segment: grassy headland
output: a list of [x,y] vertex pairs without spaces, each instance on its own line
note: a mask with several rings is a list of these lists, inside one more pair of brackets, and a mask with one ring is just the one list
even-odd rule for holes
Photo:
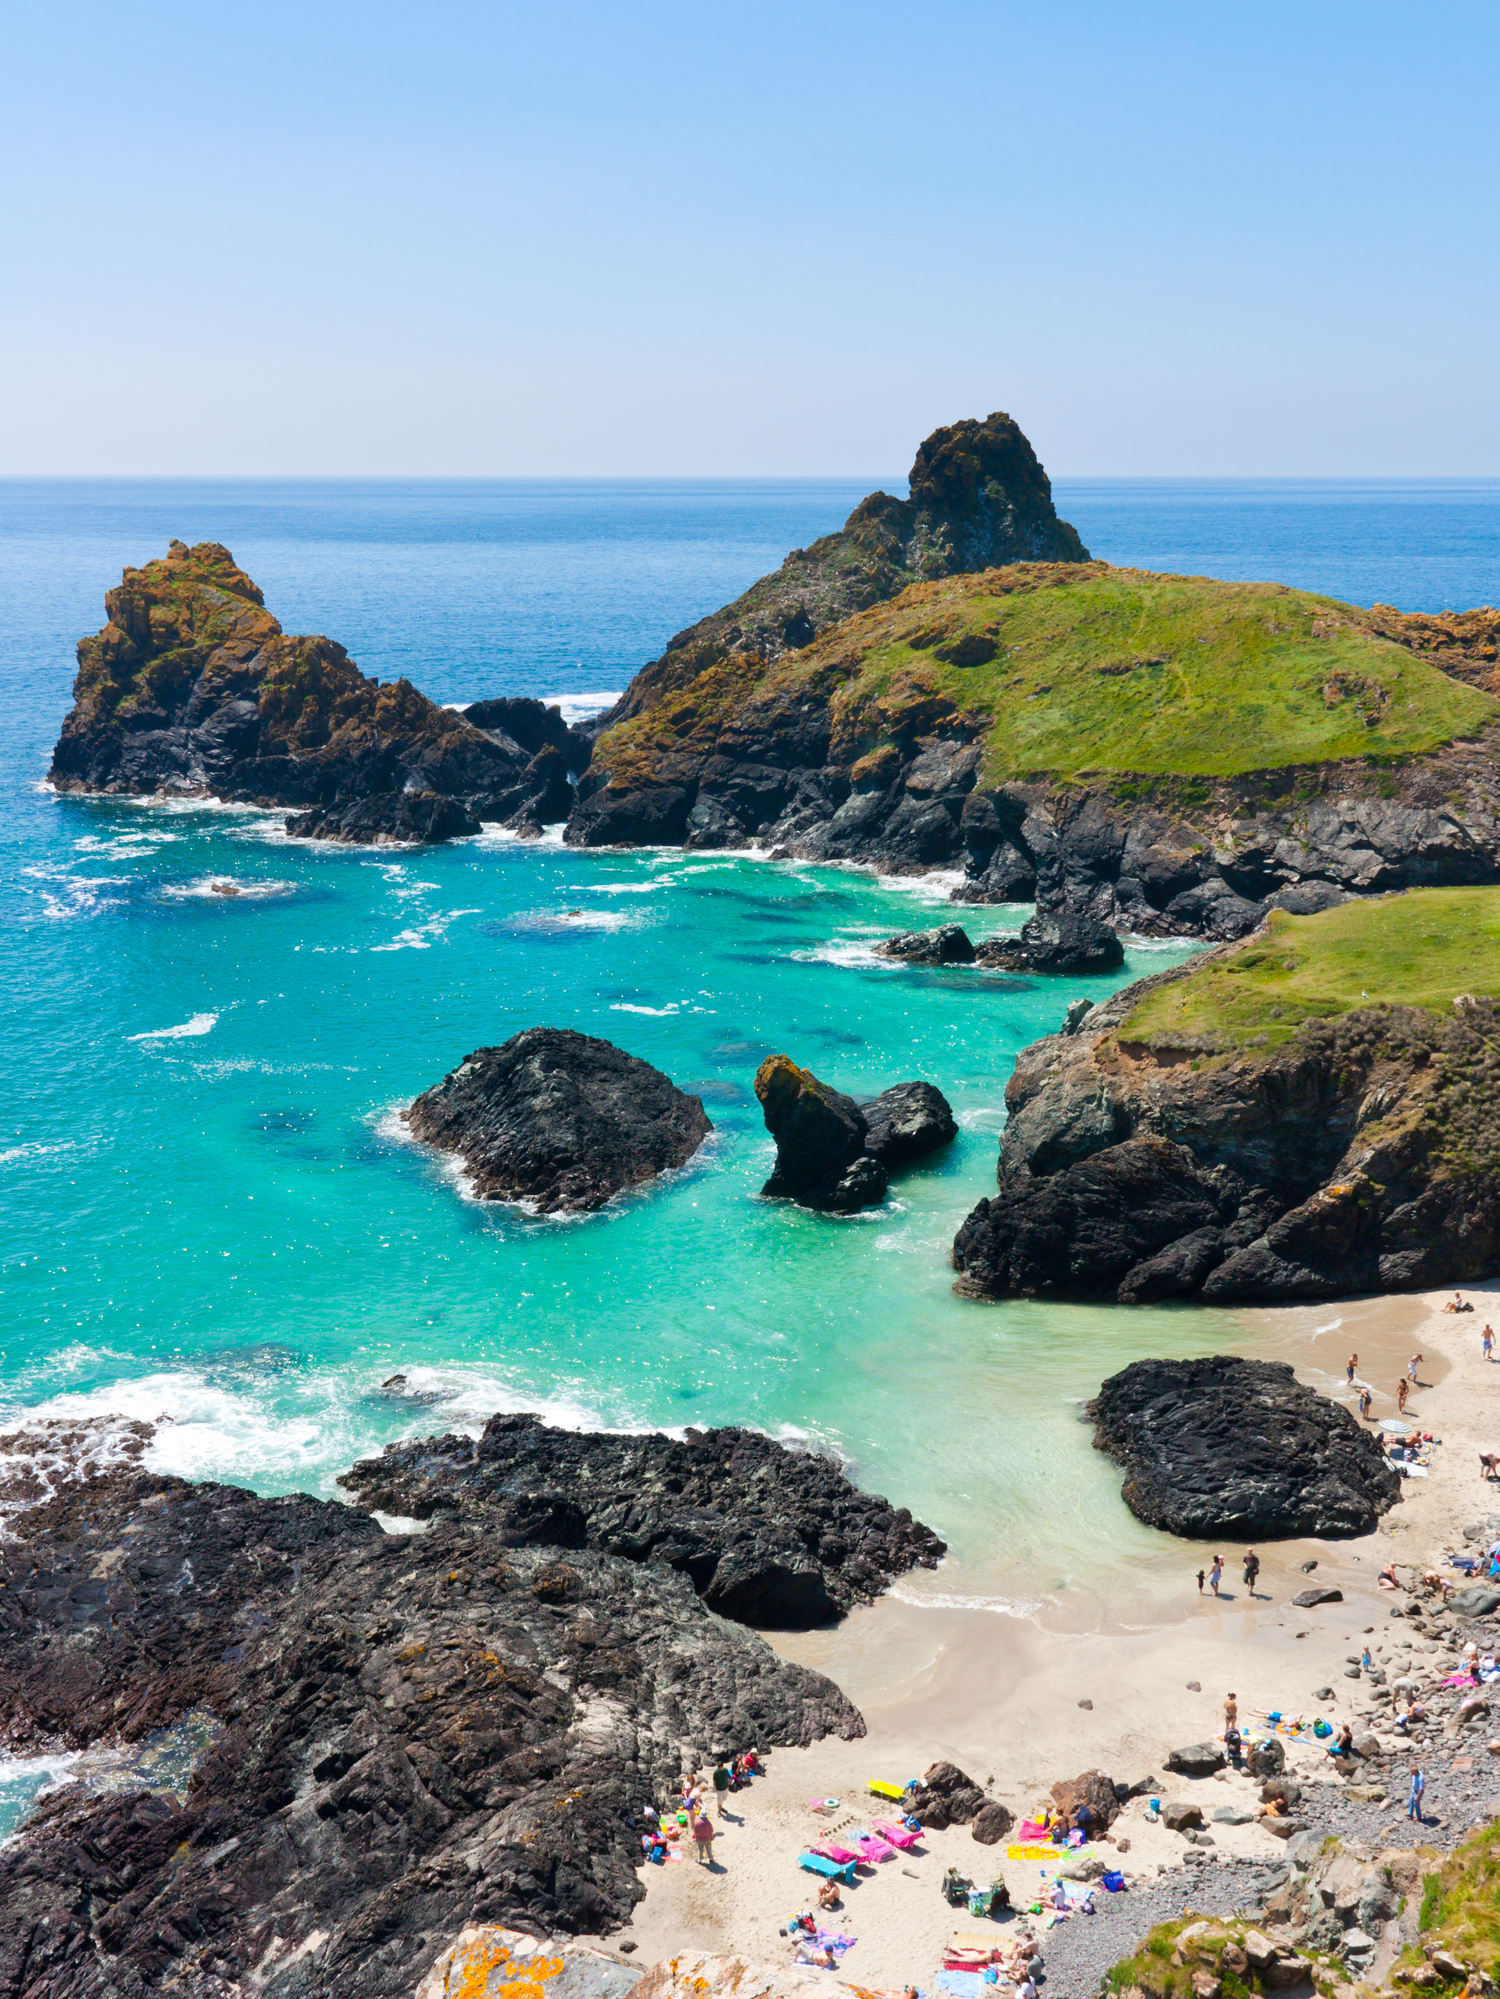
[[1458,994],[1500,997],[1500,888],[1413,889],[1402,894],[1358,899],[1309,917],[1272,912],[1265,931],[1145,996],[1118,1030],[1123,1042],[1231,1050],[1249,1045],[1271,1046],[1289,1039],[1304,1021],[1334,1018],[1362,1007],[1400,1005],[1446,1014]]

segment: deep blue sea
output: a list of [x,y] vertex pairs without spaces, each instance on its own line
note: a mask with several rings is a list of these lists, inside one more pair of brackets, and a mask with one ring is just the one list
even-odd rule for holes
[[[1129,1357],[1243,1340],[1240,1324],[1202,1312],[965,1305],[952,1297],[946,1250],[959,1219],[990,1184],[1013,1054],[1105,982],[1020,981],[904,970],[873,958],[872,940],[936,914],[946,887],[733,856],[582,853],[487,836],[435,851],[360,853],[287,842],[275,814],[54,799],[40,785],[69,698],[76,638],[103,623],[103,591],[174,537],[225,541],[288,629],[335,635],[369,673],[407,676],[441,701],[523,691],[599,707],[669,636],[841,519],[877,479],[817,482],[0,482],[0,1022],[0,1416],[116,1410],[163,1419],[155,1462],[192,1475],[323,1491],[353,1456],[395,1436],[530,1406],[568,1423],[640,1426],[739,1421],[826,1441],[951,1538],[954,1562],[912,1586],[985,1602],[1066,1587],[1106,1521],[1113,1547],[1150,1560],[1156,1539],[1130,1521],[1076,1417],[1078,1399]],[[555,1222],[468,1203],[448,1175],[393,1130],[391,1112],[479,1046],[541,1021],[606,1035],[704,1095],[717,1135],[697,1165],[587,1221]],[[1165,569],[1284,580],[1363,602],[1432,609],[1500,599],[1500,483],[1058,482],[1059,505],[1099,556]],[[855,1221],[826,1220],[757,1199],[771,1154],[749,1086],[758,1060],[777,1048],[854,1092],[923,1074],[949,1092],[963,1127],[951,1157],[898,1183],[887,1206]],[[428,1398],[419,1405],[381,1390],[398,1370]],[[1132,956],[1130,975],[1171,960],[1160,951]],[[232,901],[207,892],[223,876],[245,891]],[[977,919],[1015,928],[1021,909]]]

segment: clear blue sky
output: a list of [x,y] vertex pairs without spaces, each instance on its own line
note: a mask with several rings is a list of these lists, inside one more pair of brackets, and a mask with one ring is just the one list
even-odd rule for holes
[[940,421],[1009,408],[1057,473],[1500,474],[1500,9],[1493,0],[1261,0],[1261,4],[1006,0],[692,0],[269,0],[264,4],[54,0],[8,11],[0,76],[1,471],[73,473],[884,473],[904,469],[915,441]]

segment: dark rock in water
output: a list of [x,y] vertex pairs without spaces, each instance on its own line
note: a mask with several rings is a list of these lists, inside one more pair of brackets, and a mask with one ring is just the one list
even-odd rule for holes
[[888,1169],[913,1162],[956,1137],[957,1127],[945,1097],[933,1086],[920,1081],[894,1086],[863,1107],[781,1054],[763,1061],[754,1080],[767,1128],[777,1143],[776,1169],[761,1191],[769,1198],[786,1198],[824,1212],[847,1213],[878,1203],[886,1194]]
[[1296,1593],[1291,1601],[1298,1608],[1310,1608],[1325,1604],[1338,1603],[1343,1601],[1343,1595],[1340,1589],[1329,1587],[1314,1587]]
[[485,733],[516,746],[531,759],[548,748],[558,753],[567,772],[575,776],[586,768],[592,751],[589,733],[564,721],[559,708],[530,697],[498,697],[470,703],[462,711],[465,721]]
[[480,833],[481,821],[458,800],[433,793],[383,792],[291,816],[286,822],[286,832],[293,837],[320,839],[343,844],[429,844]]
[[1305,1535],[1340,1537],[1367,1533],[1400,1496],[1400,1482],[1375,1441],[1348,1410],[1298,1383],[1289,1365],[1219,1356],[1185,1361],[1141,1360],[1108,1379],[1088,1407],[1097,1446],[1127,1468],[1123,1495],[1132,1512],[1149,1525],[1194,1538],[1274,1539]]
[[1016,971],[1083,976],[1116,970],[1124,961],[1124,951],[1118,935],[1110,925],[1084,908],[1061,907],[1040,908],[1023,926],[1018,939],[993,939],[976,948],[975,959],[982,966]]
[[957,1766],[948,1761],[938,1761],[925,1771],[914,1790],[907,1792],[904,1808],[927,1828],[939,1832],[957,1824],[967,1824],[975,1820],[989,1802],[981,1788]]
[[954,1141],[958,1128],[947,1099],[934,1085],[920,1080],[893,1086],[862,1107],[866,1125],[865,1148],[890,1170],[911,1163]]
[[969,964],[975,960],[975,947],[962,927],[955,924],[928,930],[900,933],[887,939],[875,948],[882,955],[906,962],[925,965]]
[[[167,556],[125,571],[121,584],[106,594],[107,624],[79,644],[74,700],[55,749],[49,779],[60,792],[196,796],[303,809],[312,815],[300,829],[308,836],[346,840],[435,839],[475,830],[475,820],[537,825],[565,817],[573,802],[564,752],[550,741],[533,750],[500,731],[488,733],[424,696],[405,679],[383,684],[361,675],[342,646],[323,636],[288,636],[264,605],[262,593],[219,544],[172,542]],[[430,794],[449,802],[447,818],[435,807],[395,802]],[[584,748],[574,745],[571,762],[582,769]],[[368,817],[349,810],[368,802]]]
[[388,1446],[381,1456],[359,1462],[339,1481],[370,1508],[416,1519],[456,1515],[483,1526],[487,1541],[505,1547],[535,1543],[585,1548],[632,1561],[659,1561],[684,1572],[712,1610],[751,1624],[784,1629],[815,1627],[880,1594],[894,1577],[916,1566],[935,1567],[945,1544],[906,1512],[855,1488],[830,1459],[791,1450],[757,1433],[736,1429],[689,1431],[685,1437],[583,1433],[548,1428],[532,1415],[496,1415],[479,1440],[453,1435]]
[[388,1536],[360,1510],[300,1495],[273,1498],[126,1469],[72,1483],[10,1521],[0,1551],[0,1660],[8,1748],[110,1748],[110,1760],[165,1728],[189,1744],[187,1768],[147,1788],[90,1787],[87,1762],[37,1808],[24,1839],[0,1847],[0,1990],[39,1999],[137,1999],[166,1990],[205,1999],[253,1989],[268,1999],[386,1999],[411,1992],[442,1948],[468,1920],[591,1934],[622,1924],[639,1897],[641,1807],[720,1750],[862,1735],[860,1716],[826,1678],[777,1658],[761,1638],[712,1614],[683,1577],[664,1567],[581,1550],[495,1545],[480,1523],[438,1519],[425,1534]]
[[461,1157],[478,1198],[526,1201],[544,1213],[596,1210],[617,1193],[687,1162],[712,1128],[699,1099],[679,1091],[661,1071],[605,1041],[566,1030],[533,1027],[497,1047],[476,1050],[440,1084],[420,1095],[403,1115],[416,1139]]

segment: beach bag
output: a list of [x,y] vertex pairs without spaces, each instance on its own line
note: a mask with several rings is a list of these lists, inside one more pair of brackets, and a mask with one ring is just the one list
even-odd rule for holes
[[1103,1887],[1110,1892],[1120,1892],[1125,1886],[1123,1874],[1117,1871],[1106,1871],[1101,1878]]

